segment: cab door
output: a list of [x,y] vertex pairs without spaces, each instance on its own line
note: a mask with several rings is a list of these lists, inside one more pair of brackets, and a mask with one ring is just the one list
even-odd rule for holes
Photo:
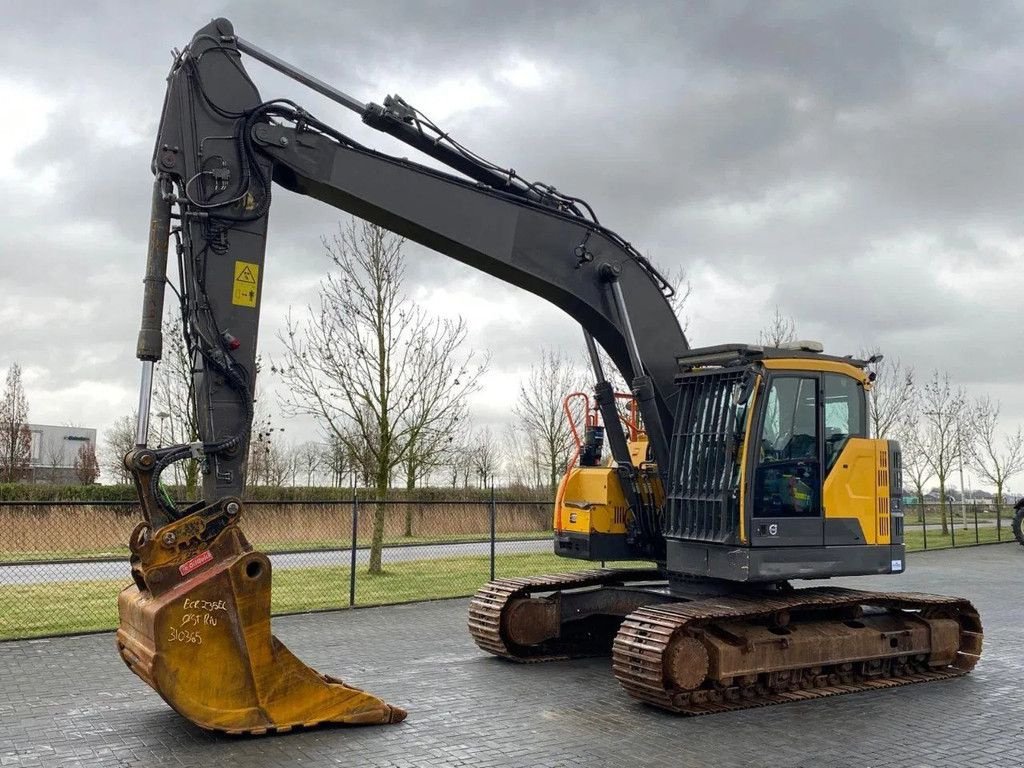
[[821,546],[824,541],[822,502],[823,456],[821,413],[821,381],[819,375],[810,373],[772,374],[768,379],[759,422],[759,433],[753,442],[751,458],[753,464],[750,539],[752,546]]

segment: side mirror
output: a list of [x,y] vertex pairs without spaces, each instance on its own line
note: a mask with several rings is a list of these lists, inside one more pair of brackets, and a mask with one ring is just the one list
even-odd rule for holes
[[753,374],[748,374],[743,381],[742,385],[734,388],[732,400],[734,405],[739,406],[745,405],[753,394],[756,378]]

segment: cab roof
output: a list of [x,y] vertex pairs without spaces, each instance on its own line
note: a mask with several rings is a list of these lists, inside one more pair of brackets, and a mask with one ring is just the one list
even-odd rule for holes
[[819,342],[797,341],[780,347],[776,347],[748,344],[724,344],[704,347],[692,348],[677,356],[677,362],[682,372],[701,367],[730,367],[748,364],[768,359],[806,359],[844,363],[862,369],[882,359],[882,355],[875,355],[867,360],[846,356],[825,355],[822,351],[823,347]]

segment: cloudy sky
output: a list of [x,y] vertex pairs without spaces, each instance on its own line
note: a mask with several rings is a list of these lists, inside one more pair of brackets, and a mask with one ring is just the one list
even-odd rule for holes
[[[819,340],[840,355],[875,346],[924,373],[940,367],[971,392],[1001,399],[1006,429],[1024,422],[1024,346],[1019,306],[1024,290],[1024,99],[1024,10],[1000,3],[833,3],[313,2],[69,3],[38,0],[6,8],[0,37],[0,255],[0,369],[16,361],[23,365],[32,421],[106,428],[136,404],[138,365],[134,358],[151,185],[149,163],[172,47],[180,47],[212,16],[227,16],[238,34],[367,102],[397,92],[481,155],[590,201],[601,218],[665,268],[684,267],[694,288],[687,310],[692,344],[754,340],[776,307],[795,318],[800,336]],[[580,332],[571,320],[533,297],[427,250],[410,248],[409,286],[415,298],[440,312],[459,312],[468,320],[473,347],[494,353],[488,380],[475,405],[478,422],[500,424],[517,385],[543,344],[581,355]],[[311,301],[326,266],[319,239],[337,227],[340,212],[281,191],[271,214],[261,331],[263,355],[273,358],[284,313]],[[359,141],[405,156],[412,151],[360,125],[355,115],[252,61],[247,65],[264,98],[288,96]],[[295,441],[315,436],[314,425],[296,421],[285,429]]]

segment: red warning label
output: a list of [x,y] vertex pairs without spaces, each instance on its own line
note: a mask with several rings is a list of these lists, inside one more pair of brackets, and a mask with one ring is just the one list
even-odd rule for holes
[[188,574],[213,560],[213,554],[208,550],[206,550],[179,566],[179,573],[183,576]]

